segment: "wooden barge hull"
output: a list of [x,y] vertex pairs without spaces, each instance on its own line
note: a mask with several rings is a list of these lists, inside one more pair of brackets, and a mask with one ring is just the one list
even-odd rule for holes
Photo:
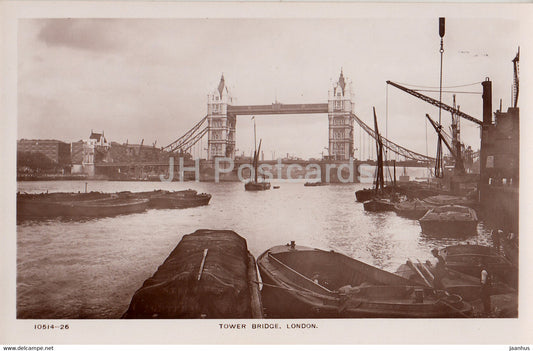
[[161,209],[176,209],[203,206],[208,205],[211,198],[211,194],[198,194],[194,189],[179,191],[170,191],[159,190],[143,192],[121,192],[114,194],[96,192],[86,193],[17,194],[17,217],[21,218],[80,217],[100,217],[142,212],[148,208]]
[[419,221],[421,229],[424,234],[429,234],[444,235],[456,237],[462,237],[472,235],[477,233],[477,221],[453,221],[431,220],[426,220],[422,218]]
[[383,200],[379,199],[373,199],[363,203],[364,209],[366,211],[373,212],[377,212],[394,211],[395,209],[394,204],[388,201]]
[[195,207],[204,206],[208,205],[211,198],[211,194],[196,194],[194,195],[186,196],[164,195],[153,196],[149,198],[149,208],[160,209],[175,209]]
[[185,318],[189,319],[200,318],[262,318],[262,308],[255,260],[248,250],[246,240],[233,231],[225,230],[210,230],[204,229],[185,236],[153,275],[145,281],[141,288],[134,293],[128,309],[121,318],[134,319],[176,319]]
[[253,182],[249,182],[245,184],[245,190],[250,191],[258,191],[267,190],[271,188],[271,184],[268,182],[259,182],[257,183]]
[[65,217],[69,218],[90,217],[102,217],[144,212],[148,206],[148,199],[138,199],[126,201],[122,199],[100,199],[102,200],[84,201],[61,201],[61,202],[42,200],[21,200],[17,201],[17,217],[30,218]]
[[448,246],[440,250],[440,253],[446,257],[446,266],[452,269],[475,277],[479,277],[482,263],[486,265],[488,271],[498,281],[503,282],[514,288],[518,288],[518,270],[516,266],[511,263],[508,259],[503,256],[498,254],[492,247],[479,245],[455,245]]
[[[427,318],[466,317],[471,311],[471,306],[463,302],[459,296],[436,296],[431,289],[425,289],[400,276],[376,268],[338,253],[296,246],[292,247],[277,246],[263,253],[257,260],[262,280],[264,284],[262,292],[263,302],[267,316],[277,318]],[[295,262],[301,262],[297,270],[292,268]]]
[[356,200],[358,202],[363,202],[371,200],[375,195],[376,193],[377,192],[373,189],[364,189],[355,192]]

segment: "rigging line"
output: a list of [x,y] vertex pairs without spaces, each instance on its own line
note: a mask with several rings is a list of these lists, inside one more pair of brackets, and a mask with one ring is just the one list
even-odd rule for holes
[[[428,131],[427,133],[428,125],[427,126],[428,121],[426,117],[425,122],[425,143],[426,157],[429,157],[428,150]],[[428,165],[428,171],[429,169],[429,163]]]
[[[398,153],[402,155],[411,159],[418,160],[430,161],[434,161],[434,159],[424,155],[405,148],[381,136],[378,138],[383,141],[383,146],[389,150],[393,152]],[[352,112],[351,117],[361,126],[366,133],[368,139],[372,138],[377,140],[378,137],[375,134],[374,130],[369,127],[354,114]],[[369,156],[370,152],[374,150],[370,147]],[[370,145],[370,140],[368,140],[368,141]],[[373,158],[373,152],[372,155]]]
[[[436,89],[439,87],[431,86],[415,85],[406,83],[396,82],[398,84],[406,86],[422,88],[432,89]],[[477,85],[482,83],[482,81],[478,82],[467,84],[451,86],[447,86],[443,87],[444,89],[455,88],[471,86]]]
[[388,86],[390,85],[386,84],[386,137],[388,140]]
[[[446,93],[463,94],[473,94],[482,95],[482,92],[477,92],[461,91],[457,91],[443,90],[442,93]],[[439,92],[439,90],[423,89],[413,89],[413,91],[422,92]]]

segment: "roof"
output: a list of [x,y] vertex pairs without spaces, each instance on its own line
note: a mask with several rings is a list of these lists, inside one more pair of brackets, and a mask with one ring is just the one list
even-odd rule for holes
[[91,130],[91,134],[89,138],[90,139],[92,139],[100,141],[102,137],[104,140],[104,142],[108,142],[107,141],[105,138],[103,133],[96,133]]
[[343,94],[344,96],[345,86],[346,86],[345,79],[343,75],[343,71],[341,68],[341,71],[339,79],[339,85],[342,89]]
[[53,144],[57,143],[68,144],[66,142],[54,139],[20,139],[16,142],[22,144],[40,144],[38,143],[45,144]]
[[225,86],[225,80],[223,75],[222,73],[221,79],[220,81],[217,89],[219,93],[220,98],[222,98],[223,92],[225,88],[227,89]]

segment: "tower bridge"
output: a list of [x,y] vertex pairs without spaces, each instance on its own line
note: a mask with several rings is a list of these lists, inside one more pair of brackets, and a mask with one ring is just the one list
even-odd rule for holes
[[305,114],[328,113],[329,125],[329,144],[330,156],[336,160],[349,160],[353,155],[353,120],[349,117],[353,109],[351,85],[347,84],[341,69],[339,78],[330,91],[328,103],[302,104],[288,104],[274,103],[270,105],[253,105],[235,106],[231,95],[225,83],[223,74],[217,89],[208,95],[207,117],[208,151],[208,161],[220,156],[235,159],[235,147],[236,115],[268,115],[291,114]]
[[[256,115],[307,114],[328,114],[328,161],[347,161],[354,157],[354,129],[355,123],[372,138],[376,138],[374,131],[355,115],[354,109],[352,85],[345,79],[342,69],[338,79],[332,86],[328,94],[328,99],[326,103],[283,104],[278,102],[266,105],[234,105],[232,96],[222,75],[217,88],[208,95],[207,104],[207,113],[197,124],[181,137],[162,149],[171,152],[178,151],[187,152],[203,138],[207,135],[207,160],[212,162],[217,158],[223,157],[234,160],[236,155],[236,128],[237,116],[247,115],[252,116]],[[425,163],[435,161],[430,157],[417,153],[386,139],[382,136],[384,147],[393,153],[401,156],[405,159]]]

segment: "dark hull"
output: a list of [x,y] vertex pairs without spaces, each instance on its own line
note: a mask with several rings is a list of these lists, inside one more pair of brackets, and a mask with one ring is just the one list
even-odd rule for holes
[[426,220],[420,219],[419,222],[423,233],[433,235],[443,235],[457,237],[463,237],[473,235],[477,233],[477,221],[454,221]]
[[479,277],[481,264],[485,264],[488,270],[492,275],[496,281],[504,282],[514,288],[517,288],[518,282],[518,269],[507,259],[499,254],[491,247],[476,245],[455,245],[447,247],[439,251],[446,257],[446,266],[457,271],[476,277]]
[[474,207],[477,203],[475,201],[468,199],[464,197],[448,195],[436,195],[434,196],[426,197],[423,201],[433,206],[457,205],[464,206]]
[[211,194],[202,194],[186,196],[179,196],[171,194],[167,194],[163,195],[155,196],[150,197],[149,202],[149,207],[156,209],[171,209],[186,208],[202,206],[208,205],[211,198]]
[[74,201],[84,201],[106,199],[111,199],[112,197],[116,197],[116,195],[112,195],[109,193],[95,192],[81,193],[77,193],[55,192],[53,193],[24,194],[17,194],[17,201],[30,200],[52,201],[53,202],[63,201],[67,202]]
[[[459,296],[444,297],[434,295],[433,291],[414,284],[408,280],[338,253],[302,247],[277,246],[262,254],[257,260],[259,269],[263,282],[263,305],[269,317],[282,318],[421,318],[464,317],[470,313],[471,306],[463,302]],[[455,307],[451,308],[442,301]]]
[[394,211],[395,209],[394,204],[388,201],[380,199],[371,199],[371,200],[364,202],[363,206],[365,211],[377,212]]
[[[480,299],[481,288],[479,275],[473,276],[452,269],[447,266],[446,272],[440,279],[441,287],[450,293],[456,294],[462,297],[466,302],[473,302]],[[407,264],[402,264],[395,273],[410,280],[414,284],[419,284],[434,287],[434,281],[435,271],[434,267],[429,266],[425,263],[419,262],[413,262],[408,260]],[[494,283],[491,288],[491,295],[497,295],[515,292],[512,288],[506,284],[500,283]]]
[[143,192],[125,192],[119,193],[119,196],[129,198],[139,198],[148,199],[149,201],[148,207],[155,209],[174,209],[195,207],[208,205],[211,198],[211,194],[198,194],[196,190],[187,189],[189,190],[175,191],[158,190]]
[[148,208],[162,209],[194,207],[208,205],[211,198],[211,194],[199,194],[194,190],[189,189],[181,191],[170,191],[160,190],[141,192],[131,192],[127,191],[114,194],[97,192],[81,193],[17,194],[17,217],[22,218],[72,217],[94,217],[111,216],[130,213],[141,212]]
[[477,234],[477,227],[478,221],[477,216],[474,210],[468,207],[452,205],[437,207],[427,212],[419,221],[423,233],[433,235],[442,235],[456,237],[465,237],[471,235]]
[[427,212],[434,207],[427,205],[421,201],[416,200],[414,201],[403,202],[395,205],[394,209],[397,215],[405,218],[417,220],[423,217]]
[[241,319],[262,318],[262,306],[257,282],[258,278],[254,257],[248,252],[246,240],[233,231],[219,230],[199,230],[184,237],[152,276],[134,294],[127,310],[121,318],[138,319],[217,318],[237,318]]
[[355,192],[356,200],[359,202],[364,202],[370,200],[374,197],[376,193],[374,189],[364,189]]
[[400,216],[409,219],[417,220],[424,216],[427,213],[428,209],[397,209],[396,207],[395,212]]
[[19,200],[17,203],[17,216],[25,218],[69,217],[67,218],[90,217],[103,217],[142,212],[146,210],[148,206],[148,199],[133,199],[127,200],[115,198],[116,199],[107,199],[83,201],[73,201],[67,202],[63,201],[33,200]]
[[245,184],[245,190],[250,191],[259,191],[266,190],[270,189],[271,185],[269,182],[249,182]]
[[323,186],[327,184],[320,182],[307,182],[303,184],[305,185],[304,186],[308,187],[319,186]]
[[133,198],[146,198],[150,199],[152,197],[166,195],[170,195],[182,197],[186,197],[193,196],[197,195],[197,190],[188,189],[187,190],[173,191],[159,190],[140,192],[133,192],[127,191],[118,193],[118,195],[122,197]]

